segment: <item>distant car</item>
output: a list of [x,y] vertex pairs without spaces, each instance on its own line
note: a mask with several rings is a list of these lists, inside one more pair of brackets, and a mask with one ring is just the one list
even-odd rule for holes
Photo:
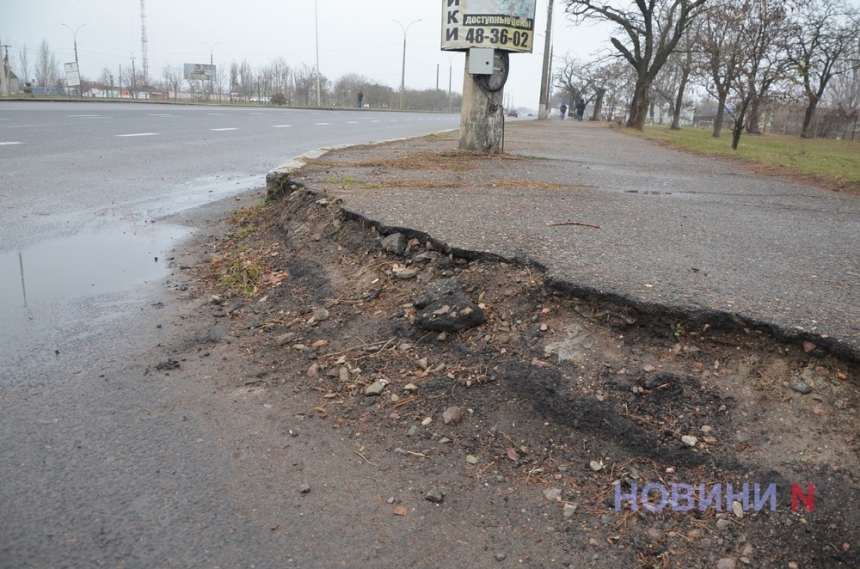
[[519,115],[518,111],[514,109],[510,109],[509,111],[508,109],[507,116],[510,117],[518,117]]

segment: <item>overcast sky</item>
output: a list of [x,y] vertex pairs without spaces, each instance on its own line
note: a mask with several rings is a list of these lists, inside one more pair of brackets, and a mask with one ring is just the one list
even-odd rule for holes
[[[315,0],[146,0],[149,75],[160,78],[165,64],[208,63],[211,49],[215,64],[226,68],[231,61],[247,60],[253,67],[281,56],[291,65],[315,65]],[[464,55],[440,51],[443,0],[318,0],[319,61],[322,74],[333,80],[347,73],[357,73],[397,89],[400,83],[403,39],[403,29],[393,19],[407,27],[406,88],[435,88],[439,65],[439,88],[448,90],[449,64],[453,69],[453,90],[462,91]],[[27,45],[32,69],[39,43],[46,38],[60,63],[74,61],[73,34],[65,25],[77,30],[78,56],[83,76],[95,80],[106,65],[116,73],[118,65],[129,66],[134,56],[137,69],[142,64],[140,0],[0,0],[0,41],[10,45],[10,63],[17,70],[19,50]],[[548,1],[537,0],[537,36],[533,54],[512,54],[510,78],[504,91],[512,95],[514,106],[537,109]],[[558,62],[567,53],[584,59],[607,42],[607,33],[590,26],[573,27],[563,14],[561,0],[556,0],[554,56]]]

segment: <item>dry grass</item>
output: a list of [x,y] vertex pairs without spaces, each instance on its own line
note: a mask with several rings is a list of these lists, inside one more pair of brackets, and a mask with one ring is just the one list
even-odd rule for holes
[[522,160],[523,158],[507,154],[491,155],[476,152],[456,150],[446,150],[435,152],[422,152],[399,157],[352,161],[338,161],[327,159],[306,159],[306,164],[314,166],[320,166],[332,168],[381,168],[405,170],[443,170],[464,171],[474,168],[473,161],[498,160]]

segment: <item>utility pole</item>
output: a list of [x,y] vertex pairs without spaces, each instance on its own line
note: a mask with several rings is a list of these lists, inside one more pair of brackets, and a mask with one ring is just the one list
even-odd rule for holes
[[420,19],[412,22],[404,27],[403,24],[396,20],[391,20],[399,25],[403,31],[403,40],[402,63],[401,85],[400,90],[400,110],[404,109],[405,79],[406,45],[407,47],[407,34],[409,27],[418,22],[423,21]]
[[[82,24],[73,30],[71,27],[65,24],[60,24],[63,26],[68,28],[73,34],[74,48],[75,62],[79,76],[81,75],[78,57],[78,52],[76,40],[76,35],[78,30],[87,24]],[[78,90],[78,94],[80,95],[82,94],[80,84],[77,88]]]
[[452,112],[452,61],[449,56],[449,74],[448,97],[448,112]]
[[137,98],[135,96],[136,80],[135,61],[135,57],[133,56],[131,57],[132,65],[131,90],[131,98],[133,99]]
[[[503,107],[504,94],[501,86],[496,90],[492,90],[481,84],[470,73],[473,50],[468,50],[466,56],[462,104],[459,149],[499,155],[503,150],[504,118]],[[507,53],[495,51],[492,56],[492,75],[502,72],[508,66]]]
[[214,69],[214,60],[213,55],[214,47],[220,44],[220,42],[215,42],[217,43],[211,45],[205,42],[199,42],[208,47],[210,51],[210,73],[212,73],[209,80],[209,94],[207,98],[207,101],[211,100],[214,90],[213,86],[213,82],[215,78]]
[[316,86],[317,106],[322,107],[321,98],[320,76],[319,53],[319,35],[318,28],[318,0],[315,0],[315,22],[316,62]]
[[148,46],[146,18],[146,13],[145,0],[141,0],[141,41],[142,53],[144,89],[148,89]]
[[9,88],[8,65],[8,52],[9,46],[2,45],[2,41],[0,41],[0,47],[6,47],[5,57],[3,59],[3,67],[2,74],[0,74],[0,95],[9,95],[10,87]]
[[551,36],[552,32],[553,0],[549,0],[548,5],[547,27],[545,37],[544,58],[541,82],[540,93],[538,116],[539,120],[548,118],[548,114],[547,109],[548,101],[547,97],[549,81],[549,74],[552,63],[551,49],[552,43]]

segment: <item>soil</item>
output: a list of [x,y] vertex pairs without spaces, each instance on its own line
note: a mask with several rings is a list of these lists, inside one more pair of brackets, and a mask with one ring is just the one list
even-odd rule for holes
[[[284,450],[265,457],[283,471],[285,493],[333,523],[338,535],[319,538],[351,545],[348,558],[335,548],[296,546],[294,566],[539,567],[860,567],[858,367],[810,345],[784,344],[760,330],[679,321],[676,315],[642,311],[597,297],[574,297],[545,283],[539,267],[503,263],[464,252],[445,251],[428,236],[410,236],[403,255],[384,250],[380,229],[342,211],[339,199],[356,157],[344,149],[308,165],[296,177],[295,190],[280,199],[238,208],[220,227],[192,240],[173,262],[184,269],[181,297],[206,332],[173,347],[169,362],[205,358],[209,367],[198,374],[216,392],[247,398],[264,393],[268,404],[264,426],[249,418],[248,430],[268,429]],[[749,485],[749,507],[739,517],[725,501],[687,511],[631,509],[629,498],[616,510],[616,483],[624,494],[650,483],[703,485]],[[448,334],[416,328],[414,301],[428,284],[454,278],[487,318],[483,325]],[[484,158],[454,151],[441,155],[423,150],[419,140],[397,146],[396,157],[379,172],[444,161],[448,168]],[[776,509],[754,510],[754,485],[777,484]],[[815,485],[814,510],[792,506],[792,484]],[[262,508],[274,498],[247,491],[242,498]],[[443,412],[457,406],[463,419],[445,425]],[[382,395],[367,396],[368,387],[383,382]],[[814,389],[805,395],[793,389],[800,380]]]

